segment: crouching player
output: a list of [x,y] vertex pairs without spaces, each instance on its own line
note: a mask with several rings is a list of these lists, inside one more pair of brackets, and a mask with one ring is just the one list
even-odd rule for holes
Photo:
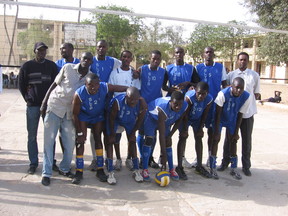
[[128,143],[128,154],[132,156],[133,166],[133,176],[136,182],[143,182],[143,178],[139,171],[139,160],[137,156],[136,139],[135,133],[140,127],[144,119],[147,109],[147,105],[144,98],[140,97],[140,94],[138,89],[134,87],[130,87],[126,90],[126,94],[121,94],[117,96],[112,99],[108,111],[108,118],[109,126],[107,130],[109,137],[109,143],[107,149],[108,176],[107,182],[110,184],[116,184],[116,178],[114,177],[113,156],[113,146],[116,140],[116,133],[118,126],[124,127],[126,132]]
[[238,134],[242,118],[243,113],[246,113],[248,109],[250,104],[249,93],[246,91],[244,91],[244,79],[238,77],[233,80],[232,86],[224,89],[219,92],[215,100],[216,106],[216,112],[214,128],[213,141],[211,156],[209,157],[210,163],[211,174],[213,178],[218,179],[218,175],[216,171],[216,157],[218,148],[218,144],[220,140],[221,136],[221,131],[222,127],[226,127],[226,132],[228,144],[230,148],[230,155],[231,169],[230,173],[234,178],[238,180],[242,178],[238,171],[236,170],[238,161],[237,154],[237,141],[239,138]]
[[[186,112],[188,105],[186,101],[184,101],[184,95],[180,92],[176,91],[172,93],[171,97],[161,97],[153,101],[148,104],[148,111],[145,118],[144,123],[144,130],[145,140],[143,148],[143,170],[142,174],[144,181],[151,181],[148,169],[148,165],[151,148],[153,144],[155,137],[156,130],[159,130],[159,136],[161,151],[161,159],[162,169],[166,170],[166,163],[168,159],[168,163],[170,176],[173,180],[179,180],[179,177],[173,166],[172,143],[172,136],[179,126],[183,118],[186,114]],[[173,126],[172,131],[171,128],[172,124]]]
[[209,93],[209,85],[205,82],[199,82],[197,85],[195,90],[188,91],[185,95],[185,99],[188,104],[187,114],[188,120],[188,127],[180,126],[180,133],[178,145],[177,147],[178,165],[176,168],[176,172],[178,173],[180,179],[187,180],[187,176],[183,169],[182,160],[188,134],[188,128],[190,124],[193,129],[194,136],[195,142],[195,149],[197,156],[197,165],[195,169],[196,173],[201,175],[204,177],[210,178],[211,176],[209,172],[202,166],[202,162],[203,144],[202,139],[204,135],[203,128],[210,108],[213,101],[213,97]]
[[97,160],[97,170],[96,177],[102,182],[107,182],[107,176],[103,169],[104,162],[103,155],[103,145],[101,139],[101,134],[103,130],[104,115],[105,99],[109,91],[110,92],[120,92],[126,91],[127,87],[108,84],[104,82],[100,82],[99,77],[95,74],[91,73],[87,75],[85,85],[77,89],[72,103],[73,109],[73,120],[77,134],[76,141],[76,172],[75,176],[72,180],[72,184],[79,184],[83,176],[84,159],[83,158],[84,148],[84,144],[86,140],[87,136],[87,127],[91,125],[91,130],[93,131],[95,143],[95,149]]

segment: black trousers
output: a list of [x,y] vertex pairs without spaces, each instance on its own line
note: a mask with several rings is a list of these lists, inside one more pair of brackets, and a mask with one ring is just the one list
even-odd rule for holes
[[[252,116],[252,117],[244,119],[243,117],[241,125],[240,127],[240,131],[242,140],[242,158],[241,156],[242,163],[242,167],[246,169],[249,169],[251,166],[251,161],[252,141],[252,134],[254,122],[254,116]],[[228,165],[230,162],[230,151],[228,142],[226,136],[225,139],[223,149],[223,155],[222,164],[224,165]]]

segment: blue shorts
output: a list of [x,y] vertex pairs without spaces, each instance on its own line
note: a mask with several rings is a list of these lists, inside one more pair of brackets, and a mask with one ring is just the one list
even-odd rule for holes
[[[117,131],[117,128],[120,126],[124,127],[127,134],[130,135],[135,125],[135,124],[132,123],[128,124],[119,124],[116,120],[114,123],[114,133],[118,132]],[[109,136],[111,133],[110,127],[107,123],[106,125],[106,132]]]
[[[154,119],[148,115],[145,117],[144,124],[144,135],[146,136],[155,137],[156,135],[156,130],[158,130],[158,124],[157,120]],[[168,136],[170,132],[170,126],[165,124],[165,136]]]

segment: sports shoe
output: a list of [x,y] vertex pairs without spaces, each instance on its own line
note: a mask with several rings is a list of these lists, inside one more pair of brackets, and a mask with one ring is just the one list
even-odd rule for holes
[[195,159],[191,164],[191,168],[196,168],[197,164],[197,158],[195,158]]
[[212,178],[211,174],[202,166],[196,166],[195,169],[195,173],[207,178]]
[[97,169],[97,160],[95,159],[94,158],[91,162],[91,163],[88,168],[90,171],[96,171]]
[[234,178],[238,180],[241,180],[242,178],[242,177],[238,171],[236,169],[232,168],[230,172],[230,175]]
[[108,184],[112,185],[116,184],[117,180],[116,182],[116,179],[114,175],[114,172],[112,171],[113,172],[109,172],[108,175],[108,179],[107,180]]
[[120,171],[122,167],[122,160],[121,159],[117,159],[114,167],[116,169],[114,170]]
[[151,181],[150,174],[148,170],[149,169],[144,169],[142,172],[143,181],[150,182]]
[[175,171],[176,171],[179,177],[179,179],[185,180],[189,179],[188,178],[185,172],[184,173],[184,168],[182,167],[176,167]]
[[134,170],[132,175],[135,180],[135,181],[141,183],[139,182],[143,182],[143,178],[142,175],[141,175],[139,170],[135,170],[135,172]]
[[52,169],[53,171],[58,172],[59,172],[59,167],[55,164],[57,163],[53,164]]
[[96,177],[102,182],[107,182],[107,175],[105,173],[103,168],[99,169],[98,169],[96,173]]
[[219,177],[217,173],[216,169],[212,169],[214,168],[210,169],[210,173],[212,178],[218,180],[219,178]]
[[133,171],[134,167],[133,169],[133,163],[132,159],[127,158],[125,162],[126,167],[131,171]]
[[32,166],[30,166],[27,172],[29,172],[27,173],[33,175],[36,171],[36,167]]
[[182,166],[186,168],[192,168],[191,162],[190,164],[185,157],[182,157]]
[[66,172],[66,173],[60,170],[58,171],[59,175],[62,175],[69,178],[74,178],[75,175],[70,171]]
[[152,168],[156,169],[160,168],[159,164],[155,162],[153,157],[151,157],[149,161],[149,166]]
[[51,185],[50,184],[50,178],[48,177],[43,177],[41,181],[42,185],[47,186]]
[[224,164],[222,161],[221,165],[217,168],[217,171],[223,171],[228,168],[228,164]]
[[83,172],[77,171],[76,172],[76,173],[73,179],[72,180],[72,184],[80,184],[81,180],[83,177]]
[[177,173],[174,168],[169,171],[170,172],[170,176],[173,180],[178,181],[179,179],[179,177]]
[[243,173],[247,176],[251,176],[252,174],[249,168],[242,168]]

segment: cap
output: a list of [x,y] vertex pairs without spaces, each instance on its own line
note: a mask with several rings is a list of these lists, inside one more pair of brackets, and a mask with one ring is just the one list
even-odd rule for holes
[[35,51],[42,47],[46,48],[47,50],[48,48],[48,47],[45,43],[41,42],[37,42],[36,44],[35,42],[34,49],[34,54],[35,52]]

